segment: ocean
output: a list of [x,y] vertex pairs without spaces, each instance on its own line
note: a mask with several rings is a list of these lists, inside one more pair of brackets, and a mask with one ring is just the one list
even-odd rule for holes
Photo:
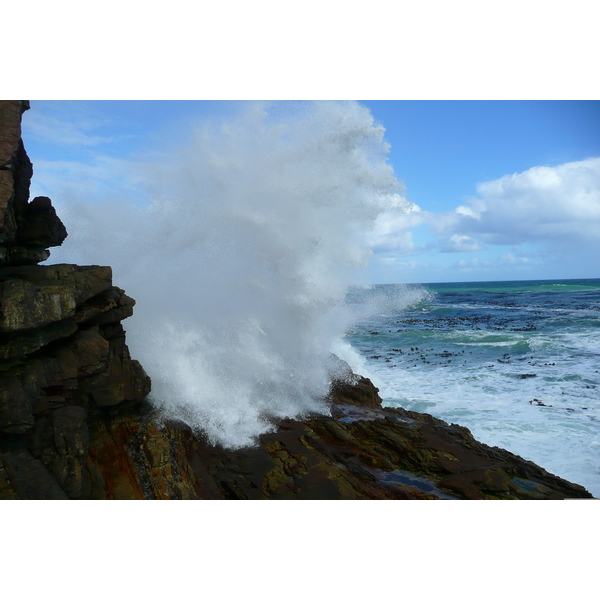
[[416,285],[380,285],[352,290],[347,297],[348,306],[370,314],[355,323],[346,333],[346,340],[359,354],[361,363],[352,365],[376,384],[386,406],[400,406],[410,410],[429,413],[446,421],[468,427],[477,440],[492,446],[499,446],[538,464],[550,472],[584,486],[597,498],[600,493],[600,279],[446,283]]

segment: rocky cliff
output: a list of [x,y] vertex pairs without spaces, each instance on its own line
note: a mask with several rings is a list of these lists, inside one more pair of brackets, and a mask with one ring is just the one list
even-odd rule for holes
[[0,106],[0,499],[520,499],[591,498],[585,489],[550,474],[538,466],[504,450],[478,443],[466,428],[448,424],[429,415],[382,407],[377,389],[367,379],[348,373],[346,380],[333,383],[330,396],[331,415],[279,422],[275,431],[261,436],[254,447],[235,451],[211,446],[203,436],[182,423],[164,421],[146,398],[151,382],[139,363],[130,357],[121,321],[132,314],[134,301],[113,284],[109,266],[38,265],[49,256],[48,248],[61,244],[68,234],[47,197],[29,199],[29,186],[33,171],[20,136],[21,116],[29,104],[19,101],[1,101]]
[[101,409],[143,399],[150,391],[150,381],[140,364],[130,357],[121,320],[131,315],[135,302],[113,284],[110,267],[59,264],[50,266],[37,265],[50,256],[48,248],[60,245],[68,235],[49,198],[39,197],[29,201],[29,188],[33,170],[21,139],[21,114],[30,107],[25,101],[1,101],[0,106],[0,498],[79,498],[89,496],[90,480],[87,469],[90,419]]

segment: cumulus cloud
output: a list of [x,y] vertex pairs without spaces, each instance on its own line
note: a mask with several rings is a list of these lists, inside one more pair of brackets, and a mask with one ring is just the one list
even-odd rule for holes
[[438,215],[428,215],[433,230],[442,238],[441,246],[447,250],[454,246],[474,249],[478,242],[500,245],[511,245],[529,242],[567,242],[600,243],[600,157],[553,166],[537,166],[518,174],[506,175],[496,180],[482,183],[477,186],[478,197],[451,212]]
[[[588,276],[598,273],[592,258],[600,249],[600,156],[554,166],[538,166],[476,185],[477,196],[467,200],[453,210],[437,213],[416,208],[406,214],[396,216],[384,215],[378,219],[373,238],[372,248],[383,275],[378,274],[379,279],[392,281],[409,272],[423,271],[423,278],[444,280],[448,272],[460,273],[464,280],[473,277],[486,277],[490,279],[505,279],[561,276],[565,277]],[[411,263],[410,258],[419,256],[433,259]],[[457,254],[457,260],[449,262],[451,253]]]

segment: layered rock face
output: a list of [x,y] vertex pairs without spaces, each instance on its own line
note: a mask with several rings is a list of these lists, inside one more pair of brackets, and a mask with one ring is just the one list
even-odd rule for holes
[[113,284],[110,267],[66,265],[43,266],[36,264],[50,256],[48,248],[62,244],[68,234],[48,198],[38,197],[29,202],[29,188],[33,170],[21,139],[21,116],[29,104],[19,101],[1,101],[0,106],[0,498],[80,498],[88,495],[91,485],[86,465],[88,458],[89,423],[95,413],[105,408],[141,400],[150,392],[150,381],[140,364],[130,357],[121,320],[131,315],[135,301]]
[[231,451],[211,445],[202,435],[182,423],[163,421],[146,398],[151,382],[138,362],[130,358],[121,321],[132,314],[134,301],[113,284],[110,267],[66,265],[38,266],[49,255],[48,248],[62,243],[67,235],[48,198],[28,199],[32,168],[20,138],[20,120],[27,103],[0,101],[0,499],[532,499],[591,498],[583,487],[572,484],[509,452],[477,442],[466,428],[446,423],[429,415],[383,407],[377,390],[369,380],[352,374],[332,385],[330,397],[331,415],[281,421],[273,432],[260,436],[254,447]]

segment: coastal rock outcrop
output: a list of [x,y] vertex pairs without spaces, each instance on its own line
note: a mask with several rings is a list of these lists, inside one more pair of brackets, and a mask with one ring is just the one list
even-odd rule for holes
[[90,428],[88,468],[94,475],[90,497],[98,499],[499,499],[541,499],[592,498],[584,488],[553,475],[533,463],[502,449],[477,442],[466,428],[448,423],[428,415],[397,408],[383,408],[377,390],[368,379],[354,375],[352,379],[335,383],[330,394],[331,415],[281,421],[273,432],[261,435],[253,448],[229,450],[211,445],[205,438],[182,423],[161,420],[146,401],[114,416],[97,419]]
[[374,384],[348,370],[344,378],[332,384],[329,398],[330,416],[317,415],[298,420],[287,419],[273,424],[273,431],[260,436],[253,447],[231,450],[212,445],[203,434],[180,422],[166,420],[146,397],[150,391],[150,380],[139,363],[130,357],[121,321],[132,314],[135,301],[113,284],[109,266],[38,265],[49,256],[48,248],[61,244],[68,234],[47,197],[38,197],[29,202],[29,185],[33,170],[19,134],[22,114],[29,104],[19,101],[1,101],[0,106],[0,499],[551,499],[592,497],[583,487],[568,482],[507,451],[477,442],[466,428],[399,408],[384,408]]
[[29,189],[33,168],[22,143],[20,128],[22,114],[30,106],[22,101],[1,101],[0,106],[0,498],[80,498],[90,494],[91,485],[87,467],[89,443],[89,420],[104,408],[141,401],[150,392],[150,380],[139,363],[130,357],[121,320],[131,315],[135,301],[113,284],[111,267],[61,264],[47,266],[37,265],[50,256],[48,248],[62,244],[68,233],[48,198],[38,197],[29,202]]

